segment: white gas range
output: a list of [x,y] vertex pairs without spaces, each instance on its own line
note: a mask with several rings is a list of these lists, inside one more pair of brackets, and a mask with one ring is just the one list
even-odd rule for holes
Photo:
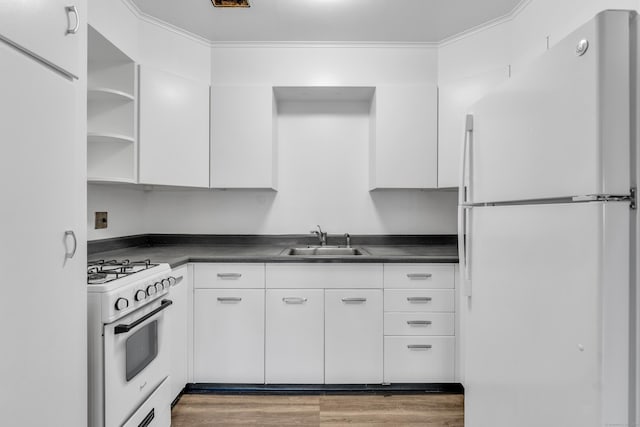
[[165,313],[172,303],[168,296],[170,288],[176,281],[168,264],[154,264],[149,261],[109,260],[89,261],[88,270],[88,343],[89,365],[89,427],[136,426],[149,426],[168,427],[170,423],[170,399],[168,383],[169,367]]

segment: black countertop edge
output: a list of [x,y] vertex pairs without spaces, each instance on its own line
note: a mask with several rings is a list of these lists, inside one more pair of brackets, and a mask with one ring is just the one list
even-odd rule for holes
[[371,394],[380,395],[436,393],[447,394],[464,394],[464,387],[459,383],[394,383],[386,385],[380,384],[289,384],[238,384],[216,383],[188,383],[184,389],[184,394],[231,394],[236,395],[241,394],[264,395],[354,395]]
[[[151,247],[155,246],[184,244],[199,245],[264,245],[295,246],[318,245],[318,239],[310,235],[230,235],[182,234],[143,234],[136,235],[88,241],[88,255],[90,256],[95,253],[132,247]],[[352,246],[389,246],[412,245],[457,245],[457,235],[351,235],[351,242]],[[335,234],[328,234],[327,245],[345,245],[344,235]]]

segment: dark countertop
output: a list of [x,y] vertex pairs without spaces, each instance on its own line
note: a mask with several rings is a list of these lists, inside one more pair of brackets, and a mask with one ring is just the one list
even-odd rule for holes
[[[458,263],[457,242],[448,235],[449,239],[416,240],[412,241],[393,239],[380,240],[370,239],[361,239],[363,243],[378,243],[376,244],[355,244],[351,246],[361,248],[368,254],[352,256],[292,256],[284,254],[288,248],[306,246],[312,243],[283,240],[267,242],[263,241],[243,241],[241,245],[228,240],[223,243],[212,244],[211,240],[194,242],[189,242],[184,239],[177,239],[172,243],[168,243],[166,238],[160,243],[157,238],[153,241],[146,240],[141,245],[116,248],[111,245],[96,246],[95,242],[90,242],[89,260],[106,259],[149,259],[153,262],[169,263],[172,268],[191,262],[224,262],[289,263],[314,262],[347,263]],[[138,241],[128,243],[142,243]]]

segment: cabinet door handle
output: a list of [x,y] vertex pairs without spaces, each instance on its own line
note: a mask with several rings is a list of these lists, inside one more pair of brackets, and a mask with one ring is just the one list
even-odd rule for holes
[[[71,5],[73,6],[66,6],[65,9],[68,15],[68,16],[73,13],[75,17],[75,25],[73,28],[69,28],[67,29],[65,34],[67,35],[71,34],[75,34],[78,32],[80,25],[80,19],[78,11],[76,5]],[[71,20],[69,20],[70,24]]]
[[367,301],[367,298],[341,298],[342,302],[349,303],[363,303]]
[[424,320],[410,320],[406,322],[409,325],[414,325],[427,326],[432,324],[432,321]]
[[407,301],[410,302],[427,303],[432,301],[432,298],[430,297],[407,297]]
[[65,253],[65,258],[70,259],[74,257],[77,249],[77,239],[73,230],[68,230],[64,232],[65,238],[65,242],[67,237],[67,236],[71,236],[73,243],[73,247],[71,251]]
[[240,278],[241,278],[242,274],[238,273],[218,273],[217,276],[218,277],[222,279],[236,280]]
[[409,349],[431,349],[432,347],[432,345],[426,344],[427,345],[419,344],[411,344],[406,346]]
[[284,303],[289,304],[302,304],[306,302],[307,302],[307,298],[301,297],[283,297],[282,300]]
[[241,302],[243,298],[239,297],[217,297],[217,301],[222,302]]
[[411,280],[424,280],[428,279],[432,277],[432,274],[430,273],[408,273],[406,276]]

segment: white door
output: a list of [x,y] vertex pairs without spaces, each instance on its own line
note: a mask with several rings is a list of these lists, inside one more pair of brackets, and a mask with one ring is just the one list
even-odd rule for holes
[[253,383],[264,383],[264,290],[248,289],[196,289],[194,299],[194,382]]
[[[629,13],[620,11],[603,13],[570,35],[546,53],[526,70],[514,76],[470,109],[474,116],[474,126],[470,157],[471,171],[471,202],[508,201],[597,194],[629,194],[629,184],[630,75],[629,58],[630,47],[629,28]],[[576,49],[582,39],[588,42],[588,48],[582,56],[576,55]]]
[[192,187],[209,187],[209,85],[144,65],[140,67],[140,84],[139,111],[140,122],[139,151],[139,182],[145,184],[170,185]]
[[312,383],[319,384],[324,382],[324,289],[302,289],[280,290],[268,289],[266,293],[265,374],[265,383],[307,384]]
[[628,404],[629,264],[628,254],[630,210],[627,203],[576,203],[544,205],[472,208],[469,237],[471,246],[470,269],[473,294],[462,307],[466,314],[465,367],[465,426],[470,427],[537,427],[541,426],[592,427],[607,425],[627,425]]
[[74,76],[80,77],[83,66],[82,61],[84,57],[81,53],[82,39],[86,39],[87,17],[86,0],[0,0],[0,38],[19,46],[19,47]]
[[330,384],[381,383],[383,379],[383,291],[375,289],[354,289],[350,290],[325,290],[325,383]]
[[[0,410],[3,425],[42,426],[46,425],[83,426],[87,421],[87,330],[85,194],[86,190],[84,142],[80,137],[81,108],[78,104],[80,85],[62,77],[31,58],[0,41],[0,192],[2,199],[0,203],[0,264],[3,275],[3,294],[0,300],[0,334],[2,338],[2,353],[0,367]],[[65,235],[65,231],[74,231],[77,245],[73,258],[65,258],[65,252],[72,253],[74,248],[73,235]]]

